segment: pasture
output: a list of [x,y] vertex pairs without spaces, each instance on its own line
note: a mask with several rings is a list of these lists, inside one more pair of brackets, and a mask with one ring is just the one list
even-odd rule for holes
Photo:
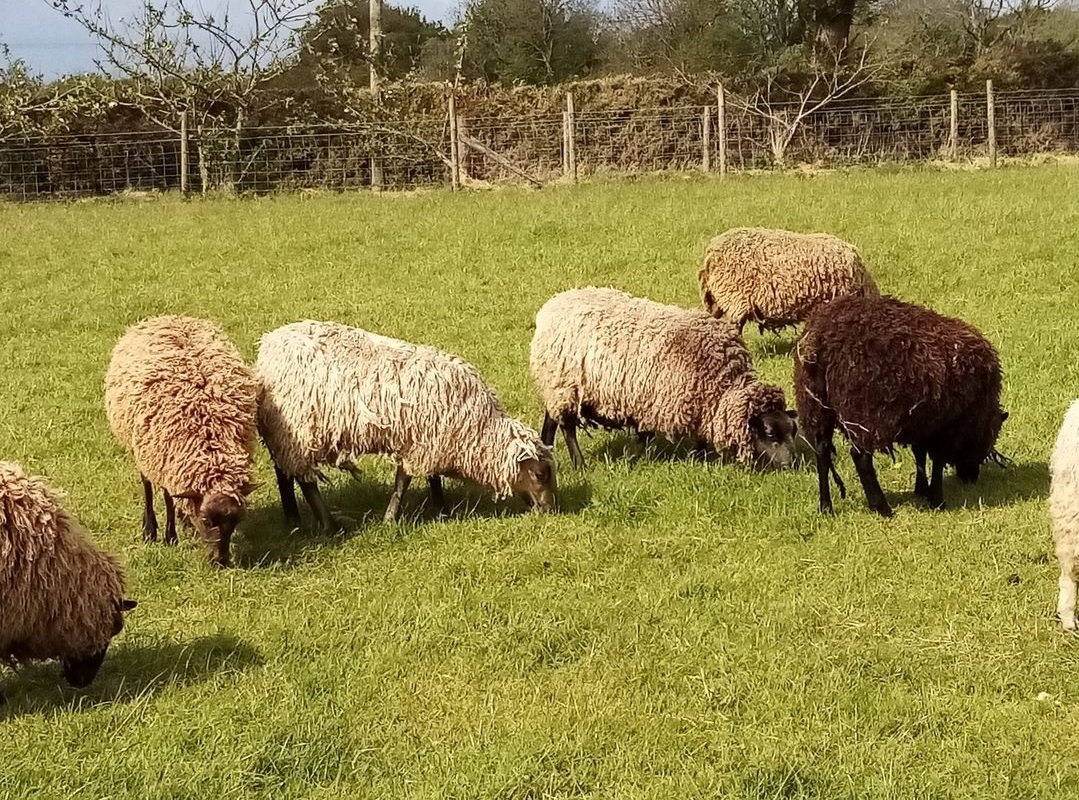
[[[92,687],[80,693],[61,684],[56,663],[0,673],[0,797],[748,797],[1072,797],[1079,789],[1079,640],[1062,635],[1055,618],[1056,571],[1045,508],[1048,456],[1065,408],[1079,393],[1079,169],[1059,165],[982,172],[886,171],[716,179],[684,177],[526,191],[288,196],[246,200],[172,198],[58,205],[0,205],[0,453],[67,490],[69,507],[126,566],[134,610]],[[897,516],[887,521],[869,513],[844,444],[837,465],[852,491],[832,519],[819,517],[813,469],[763,475],[687,458],[685,449],[656,443],[641,457],[628,434],[581,435],[588,468],[574,474],[558,438],[561,513],[542,517],[447,481],[453,515],[439,522],[426,506],[422,480],[407,494],[400,524],[380,521],[393,481],[389,463],[370,460],[361,483],[334,473],[326,498],[352,524],[344,537],[292,534],[284,526],[269,460],[260,450],[253,506],[234,544],[235,569],[215,572],[188,531],[177,548],[141,544],[138,475],[107,431],[101,383],[112,344],[127,325],[145,316],[178,311],[217,319],[252,360],[260,333],[299,318],[331,319],[454,351],[478,366],[512,412],[538,428],[543,415],[526,370],[533,315],[551,293],[576,285],[612,285],[665,302],[697,306],[696,270],[709,236],[740,224],[831,232],[858,245],[882,290],[971,321],[998,346],[1004,367],[1006,421],[998,447],[1017,462],[1005,472],[990,464],[973,488],[946,478],[947,511],[931,512],[912,496],[914,466],[909,450],[877,465]],[[759,371],[791,393],[791,334],[762,336],[746,326]]]

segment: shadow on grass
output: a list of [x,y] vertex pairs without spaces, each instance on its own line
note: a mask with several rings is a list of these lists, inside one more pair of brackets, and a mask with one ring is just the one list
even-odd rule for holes
[[689,438],[680,438],[673,441],[656,434],[647,445],[641,444],[634,433],[622,432],[599,432],[591,435],[604,438],[600,445],[585,455],[587,468],[589,460],[604,462],[626,460],[633,461],[724,463],[724,458],[709,446],[702,452],[696,448],[693,440]]
[[85,710],[95,706],[136,701],[155,696],[168,688],[191,685],[209,680],[218,675],[240,672],[263,663],[260,652],[232,635],[213,635],[182,643],[146,644],[127,644],[120,638],[113,643],[94,683],[82,690],[71,688],[62,679],[59,662],[40,662],[23,667],[7,680],[0,683],[0,720],[28,714],[54,714]]
[[[443,519],[431,502],[426,480],[415,479],[403,499],[400,516],[396,523],[383,522],[383,517],[392,489],[390,484],[351,480],[321,486],[324,499],[344,529],[344,533],[326,534],[317,532],[310,510],[300,497],[301,525],[300,530],[290,529],[284,517],[276,491],[262,499],[264,504],[250,509],[244,524],[244,534],[233,542],[233,561],[238,568],[295,565],[316,551],[340,547],[351,539],[362,535],[368,547],[376,549],[393,545],[420,526],[469,519],[520,516],[531,513],[523,501],[513,498],[496,502],[487,488],[464,482],[444,480],[444,493],[450,512]],[[557,494],[557,514],[578,514],[590,504],[592,489],[585,483],[574,480],[560,484]]]

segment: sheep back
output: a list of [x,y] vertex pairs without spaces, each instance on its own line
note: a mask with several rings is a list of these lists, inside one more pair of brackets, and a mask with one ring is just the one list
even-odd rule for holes
[[217,492],[244,503],[243,487],[250,482],[255,441],[258,385],[254,374],[221,328],[208,320],[179,316],[162,316],[142,321],[127,330],[114,347],[105,382],[105,401],[108,420],[114,435],[133,455],[138,469],[147,479],[174,495],[191,492],[206,495]]
[[18,464],[0,461],[0,660],[14,661],[87,656],[104,649],[118,629],[124,589],[124,575],[115,558],[94,548],[81,525],[63,509],[60,497],[42,478],[28,476]]
[[259,430],[277,466],[288,475],[303,481],[315,481],[319,466],[347,467],[366,454],[393,456],[412,475],[443,475],[471,480],[492,487],[499,498],[510,494],[521,460],[552,458],[536,432],[505,412],[495,392],[475,367],[458,357],[432,347],[405,342],[333,322],[304,321],[287,325],[263,335],[255,365],[263,388],[259,408]]
[[908,445],[932,440],[937,451],[950,463],[984,460],[992,451],[1003,420],[999,400],[1002,380],[999,359],[994,348],[977,329],[967,323],[891,297],[866,298],[850,296],[824,304],[811,315],[795,348],[795,388],[799,419],[808,438],[816,445],[821,434],[838,426],[853,445],[863,451],[886,450],[894,443]]
[[817,305],[828,300],[847,295],[878,296],[876,284],[867,271],[855,246],[828,234],[818,233],[809,234],[760,228],[734,228],[712,239],[708,246],[698,277],[702,299],[708,312],[717,317],[722,316],[740,325],[747,321],[756,321],[764,327],[776,329],[802,322]]
[[701,436],[745,462],[753,457],[749,419],[766,412],[786,410],[782,390],[757,381],[749,351],[734,325],[705,313],[657,303],[613,289],[591,287],[563,292],[548,300],[537,314],[529,367],[547,412],[555,420],[571,415],[583,423],[611,427],[633,427],[670,436]]

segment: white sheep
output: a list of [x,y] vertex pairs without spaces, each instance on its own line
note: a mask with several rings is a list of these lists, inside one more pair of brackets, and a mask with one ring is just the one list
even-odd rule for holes
[[1051,484],[1049,498],[1049,510],[1056,553],[1060,568],[1058,604],[1058,615],[1064,629],[1070,631],[1076,628],[1075,608],[1079,573],[1079,400],[1073,402],[1065,417],[1057,438],[1050,462]]
[[274,461],[283,509],[292,525],[300,521],[293,481],[297,481],[321,528],[339,530],[315,483],[322,465],[351,470],[362,455],[383,454],[393,458],[397,466],[394,491],[384,518],[394,520],[412,476],[427,476],[433,501],[444,512],[441,476],[466,479],[492,488],[498,499],[515,493],[542,511],[553,507],[556,482],[553,457],[534,430],[505,413],[494,391],[470,363],[431,347],[411,344],[333,322],[302,321],[279,328],[262,336],[255,368],[262,384],[258,418],[259,429]]

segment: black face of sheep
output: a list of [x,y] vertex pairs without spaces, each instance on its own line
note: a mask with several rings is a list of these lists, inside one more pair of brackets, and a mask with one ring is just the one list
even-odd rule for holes
[[520,462],[517,479],[514,484],[514,494],[523,499],[536,511],[545,512],[553,511],[555,507],[556,475],[555,465],[552,460],[531,458]]
[[[81,689],[87,687],[94,679],[99,671],[108,650],[108,643],[102,649],[87,656],[65,658],[61,660],[62,674],[67,683],[75,688]],[[115,637],[123,630],[123,612],[131,610],[137,606],[137,601],[124,599],[114,615],[113,627],[110,637]]]
[[790,468],[794,462],[797,427],[795,420],[796,411],[768,411],[749,420],[753,438],[753,463],[756,468],[762,470]]

